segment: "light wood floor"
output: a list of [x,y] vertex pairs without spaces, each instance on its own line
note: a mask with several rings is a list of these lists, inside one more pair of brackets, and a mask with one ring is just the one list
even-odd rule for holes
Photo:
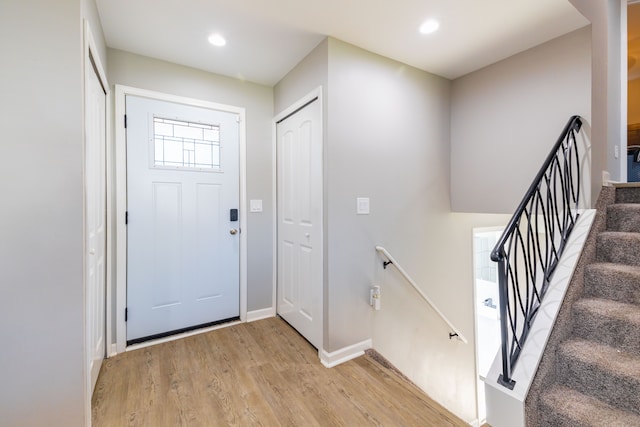
[[316,350],[280,318],[273,318],[242,324],[171,342],[121,354],[104,362],[93,397],[92,421],[94,427],[121,426],[330,426],[468,426],[464,422],[431,400],[422,392],[366,355],[328,370],[320,364]]

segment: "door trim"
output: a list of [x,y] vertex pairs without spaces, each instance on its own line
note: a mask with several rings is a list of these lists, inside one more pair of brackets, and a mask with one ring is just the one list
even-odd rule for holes
[[[185,97],[121,85],[115,85],[115,133],[116,215],[116,234],[117,238],[116,259],[116,335],[115,340],[117,353],[128,350],[126,343],[126,324],[124,316],[126,305],[127,277],[127,240],[125,218],[127,206],[126,153],[126,133],[124,125],[125,105],[125,99],[127,95],[136,96],[191,106],[238,114],[240,119],[239,128],[239,178],[240,186],[239,190],[240,210],[239,214],[240,240],[240,290],[240,321],[246,321],[247,309],[247,239],[246,164],[246,131],[245,108],[233,106]],[[183,335],[176,335],[162,342],[179,338]]]
[[[322,163],[322,194],[326,187],[325,176],[324,149],[325,142],[324,137],[324,119],[323,86],[318,86],[275,116],[272,122],[272,184],[273,234],[272,299],[272,310],[277,315],[278,255],[278,185],[277,178],[278,174],[277,165],[277,123],[305,106],[316,98],[320,106],[320,119],[322,126],[320,130],[323,156]],[[324,233],[325,227],[326,215],[323,195],[320,202],[322,213],[322,218],[320,226],[322,263],[322,276],[321,280],[322,286],[321,315],[322,331],[321,344],[318,349],[319,358],[324,350],[325,339],[326,321],[327,317],[326,312],[326,267],[325,262],[327,258],[325,253],[326,243],[326,237]]]
[[109,179],[109,170],[112,160],[109,147],[111,136],[111,115],[110,88],[93,35],[89,21],[83,19],[83,112],[82,116],[83,130],[83,263],[83,301],[84,341],[83,350],[85,390],[84,394],[85,414],[85,422],[86,426],[91,426],[91,405],[92,393],[91,374],[89,366],[92,349],[88,347],[91,345],[89,319],[89,305],[86,279],[87,275],[87,260],[86,256],[87,250],[87,229],[86,206],[87,202],[86,187],[86,165],[85,151],[87,122],[86,121],[86,108],[87,96],[86,92],[88,73],[95,72],[105,92],[105,188],[106,192],[105,197],[105,297],[105,357],[108,356],[109,343],[111,339],[110,306],[113,258],[110,256],[113,243],[112,238],[113,231],[110,226],[112,217],[111,204],[111,187]]

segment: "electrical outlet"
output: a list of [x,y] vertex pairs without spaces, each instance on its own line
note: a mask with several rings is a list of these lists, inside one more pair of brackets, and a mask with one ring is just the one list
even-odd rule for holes
[[380,286],[375,286],[370,289],[370,305],[376,310],[380,310],[381,297]]

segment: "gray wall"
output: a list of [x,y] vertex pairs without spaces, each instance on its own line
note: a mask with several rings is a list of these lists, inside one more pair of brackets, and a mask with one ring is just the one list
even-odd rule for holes
[[[430,204],[442,202],[448,208],[449,81],[437,77],[337,40],[330,38],[322,43],[275,87],[276,112],[282,110],[319,85],[324,85],[325,131],[324,142],[325,276],[325,317],[324,350],[331,352],[370,338],[372,334],[372,313],[368,303],[368,294],[375,272],[376,258],[375,245],[387,242],[410,242],[406,252],[411,254],[418,234],[426,221]],[[369,197],[371,201],[371,215],[355,215],[356,197]],[[440,188],[432,195],[428,188]]]
[[[627,71],[626,49],[626,0],[568,0],[591,22],[592,32],[592,57],[592,94],[593,124],[592,138],[593,142],[592,191],[594,203],[602,185],[602,171],[609,172],[611,180],[626,182],[626,104],[626,75]],[[618,144],[621,154],[617,160],[615,157],[615,148]]]
[[[329,48],[328,139],[326,150],[326,169],[328,221],[328,271],[329,339],[325,349],[333,351],[371,337],[373,312],[368,304],[369,289],[374,281],[375,268],[379,260],[374,249],[376,245],[386,246],[413,272],[428,260],[423,259],[424,245],[429,243],[430,224],[437,212],[448,211],[449,117],[450,81],[330,38]],[[356,215],[356,197],[370,197],[371,215]]]
[[[434,398],[466,420],[474,420],[476,384],[473,340],[472,227],[504,225],[509,217],[502,215],[466,215],[450,213],[449,176],[450,81],[330,38],[305,59],[275,87],[275,111],[280,111],[322,83],[325,97],[324,197],[325,217],[325,311],[324,348],[329,353],[372,337],[374,347]],[[448,340],[448,328],[393,269],[383,270],[375,245],[384,245],[440,308],[471,339],[468,345]],[[374,284],[382,285],[382,310],[375,312],[368,305],[369,288]],[[370,197],[371,215],[356,215],[356,197]]]
[[[467,75],[454,81],[452,88],[451,165],[451,187],[452,210],[461,212],[512,213],[517,206],[570,116],[578,113],[585,119],[584,134],[590,135],[591,111],[591,28],[586,27]],[[590,190],[587,186],[584,196],[589,197]]]
[[119,84],[246,108],[247,199],[263,199],[263,213],[249,213],[247,205],[248,259],[247,289],[248,293],[248,311],[272,307],[272,247],[273,243],[272,228],[272,153],[271,149],[273,108],[273,92],[271,88],[178,65],[113,49],[108,49],[108,72],[110,85]]
[[[102,66],[106,68],[107,54],[107,50],[99,14],[94,0],[81,0],[81,15],[89,22],[98,54],[102,63]],[[104,69],[105,73],[108,70]]]
[[328,39],[325,39],[314,49],[284,77],[274,88],[274,109],[275,115],[277,115],[317,87],[322,86],[324,90],[322,95],[326,97],[326,88],[328,81]]
[[[328,83],[328,58],[329,40],[325,39],[289,72],[274,88],[274,111],[276,116],[307,94],[318,87],[322,87],[323,108],[323,148],[325,146],[323,164],[323,199],[327,200],[327,173],[326,151],[328,132],[327,97]],[[328,331],[328,315],[329,305],[323,303],[323,348],[327,347]],[[328,276],[327,263],[323,264],[323,297],[325,302],[328,300],[327,287]],[[323,229],[327,231],[327,204],[326,201],[323,205]],[[325,261],[327,258],[327,233],[323,235],[323,254]]]
[[[274,89],[265,86],[213,74],[203,71],[114,49],[108,49],[108,77],[111,85],[119,84],[242,107],[246,108],[247,152],[247,200],[256,199],[263,199],[263,213],[248,212],[248,310],[252,311],[272,307],[273,283],[273,249],[272,138],[272,121],[274,114]],[[295,98],[291,102],[306,94],[305,92]],[[304,70],[305,79],[308,70]],[[115,311],[115,299],[113,306]]]
[[0,51],[3,55],[0,71],[0,127],[2,131],[0,180],[3,208],[0,213],[0,287],[2,294],[0,301],[0,379],[0,424],[11,426],[81,426],[85,424],[84,368],[83,209],[82,15],[85,11],[79,0],[44,1],[40,0],[3,0],[0,4]]

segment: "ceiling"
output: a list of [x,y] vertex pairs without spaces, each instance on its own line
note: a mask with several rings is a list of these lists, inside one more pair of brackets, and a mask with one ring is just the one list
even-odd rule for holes
[[[107,46],[216,73],[271,86],[277,82],[328,35],[365,49],[450,79],[456,78],[586,25],[588,21],[566,0],[233,0],[97,0]],[[428,35],[419,34],[418,27],[428,18],[438,18],[441,27],[436,33]],[[226,47],[214,47],[207,42],[207,37],[214,32],[222,34],[227,40]]]

